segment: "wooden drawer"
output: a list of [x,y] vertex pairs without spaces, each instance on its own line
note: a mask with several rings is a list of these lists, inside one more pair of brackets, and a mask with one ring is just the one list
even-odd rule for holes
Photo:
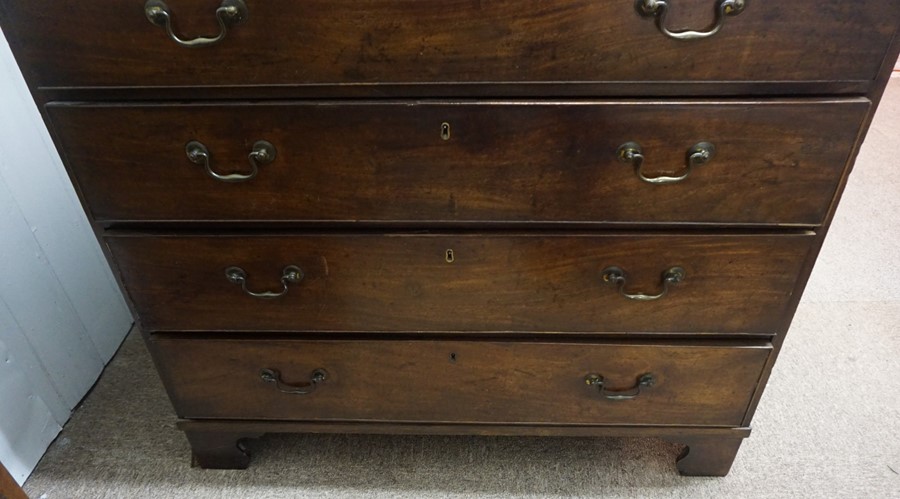
[[[401,341],[201,340],[154,338],[150,343],[180,418],[225,418],[230,419],[399,421],[473,423],[526,423],[650,425],[740,425],[772,346],[765,344],[738,347],[697,345],[458,341]],[[586,383],[590,374],[603,377],[603,385]],[[323,372],[324,381],[311,383],[315,371]],[[637,395],[632,399],[614,400],[622,396]],[[262,370],[270,370],[265,381]]]
[[[749,1],[740,15],[727,17],[723,29],[711,38],[689,41],[674,40],[662,35],[652,18],[641,18],[632,0],[489,1],[347,0],[247,0],[247,21],[231,28],[218,45],[196,49],[181,47],[168,38],[164,29],[147,21],[144,0],[96,0],[79,2],[1,0],[0,20],[35,87],[107,87],[410,83],[653,81],[663,84],[688,81],[726,82],[873,81],[899,21],[895,0],[845,1]],[[220,30],[214,15],[222,0],[167,0],[175,33],[186,39],[217,34]],[[714,22],[714,0],[672,0],[666,25],[670,30],[703,29]]]
[[[95,219],[110,221],[193,221],[464,222],[468,221],[769,224],[821,224],[870,102],[864,98],[832,101],[706,102],[463,102],[301,103],[210,105],[50,105],[48,110],[72,171]],[[649,178],[684,175],[690,163],[687,152],[697,143],[712,143],[715,155],[680,182],[657,186],[639,178],[632,162],[622,162],[616,152],[627,142],[639,143],[644,158],[640,173]],[[209,150],[210,167],[215,174],[252,173],[249,155],[258,140],[267,140],[275,149],[274,162],[259,165],[256,178],[231,184],[212,178],[201,161],[191,162],[185,144],[197,140]]]
[[[468,331],[732,333],[774,334],[780,330],[800,270],[814,237],[809,234],[755,235],[635,235],[470,233],[453,235],[355,234],[228,236],[109,236],[105,238],[145,331],[217,331],[437,332]],[[621,292],[655,294],[668,287],[668,295],[654,301],[637,301],[621,296],[615,280],[604,282],[605,269],[616,266],[628,274]],[[281,292],[286,285],[287,294],[275,299],[254,298],[246,294],[239,279],[225,276],[229,267],[240,267],[247,274],[243,283],[250,292]],[[675,266],[685,270],[681,283],[663,285],[663,275]],[[287,266],[301,268],[303,278],[294,284],[283,277]]]

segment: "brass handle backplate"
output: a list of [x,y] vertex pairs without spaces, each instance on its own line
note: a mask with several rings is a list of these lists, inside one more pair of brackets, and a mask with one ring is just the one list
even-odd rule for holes
[[642,168],[644,161],[644,156],[641,146],[635,142],[627,142],[618,148],[616,155],[621,162],[631,164],[637,177],[644,182],[657,185],[667,184],[671,184],[683,181],[690,175],[695,167],[703,165],[709,162],[715,154],[716,150],[715,146],[708,142],[700,142],[691,147],[687,153],[686,166],[683,174],[676,176],[666,176],[648,177],[644,175]]
[[617,286],[619,292],[622,296],[631,300],[640,301],[652,301],[660,299],[668,293],[670,285],[675,285],[683,281],[686,274],[684,269],[680,267],[673,267],[665,271],[662,275],[662,289],[658,294],[632,293],[626,291],[627,279],[626,273],[620,267],[611,266],[603,270],[602,275],[602,279],[605,284]]
[[243,291],[250,296],[263,299],[274,299],[285,295],[288,291],[288,283],[298,283],[303,279],[304,275],[303,271],[298,266],[290,265],[284,268],[283,273],[280,280],[283,288],[280,292],[271,292],[267,291],[261,292],[255,292],[248,289],[247,284],[247,274],[245,270],[236,266],[232,266],[225,269],[225,276],[228,281],[234,284],[240,285]]
[[670,38],[678,40],[691,40],[707,38],[716,34],[722,29],[727,16],[736,16],[745,10],[748,0],[717,0],[715,6],[716,18],[712,25],[703,31],[695,31],[689,30],[674,32],[669,30],[666,26],[666,17],[670,8],[670,4],[677,0],[635,0],[635,7],[639,15],[646,18],[654,17],[659,32]]
[[263,140],[254,143],[248,157],[251,168],[250,173],[244,174],[237,173],[225,174],[221,174],[213,170],[211,163],[211,155],[207,147],[199,141],[191,141],[186,144],[185,149],[186,156],[192,163],[204,166],[208,175],[217,180],[230,183],[246,181],[253,179],[258,175],[259,166],[273,162],[276,156],[276,149],[272,144]]
[[282,381],[280,372],[277,369],[265,368],[260,371],[260,378],[267,383],[273,383],[279,391],[287,394],[298,395],[306,395],[315,391],[319,384],[324,383],[328,377],[327,372],[323,369],[317,369],[312,372],[308,383],[294,384],[287,384]]
[[172,16],[168,7],[163,0],[148,0],[145,4],[145,15],[152,24],[164,28],[170,38],[182,47],[203,47],[216,44],[225,38],[228,28],[245,22],[248,17],[248,10],[243,0],[223,0],[215,12],[216,17],[220,27],[220,33],[214,37],[199,37],[188,40],[183,39],[174,33],[172,25]]
[[637,377],[637,381],[634,387],[624,390],[608,390],[605,385],[605,380],[603,376],[598,374],[590,374],[585,377],[585,383],[590,386],[596,386],[601,396],[606,399],[615,401],[630,400],[638,397],[641,393],[642,388],[649,388],[655,385],[655,376],[651,373],[646,373]]

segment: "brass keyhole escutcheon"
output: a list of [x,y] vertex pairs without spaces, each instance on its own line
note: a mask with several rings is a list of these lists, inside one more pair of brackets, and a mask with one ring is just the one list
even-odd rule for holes
[[451,136],[450,125],[448,122],[443,122],[441,125],[441,138],[446,141],[450,139]]
[[453,249],[447,249],[445,253],[445,259],[447,263],[453,263],[455,259],[455,257]]

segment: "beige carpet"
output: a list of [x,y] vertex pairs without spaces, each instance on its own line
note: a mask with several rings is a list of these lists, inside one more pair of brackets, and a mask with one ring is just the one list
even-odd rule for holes
[[827,242],[756,417],[753,436],[745,442],[730,475],[724,478],[685,478],[677,475],[673,466],[679,447],[653,440],[629,439],[424,437],[288,435],[269,436],[250,444],[255,458],[247,471],[208,471],[189,468],[189,448],[182,434],[173,428],[175,416],[139,337],[132,335],[24,486],[32,498],[242,497],[389,497],[412,498],[480,497],[797,497],[900,498],[900,250],[900,79],[894,80],[876,119]]

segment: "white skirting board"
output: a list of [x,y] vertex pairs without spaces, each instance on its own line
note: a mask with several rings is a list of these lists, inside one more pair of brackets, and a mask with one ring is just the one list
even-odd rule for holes
[[18,482],[23,483],[78,403],[91,387],[131,327],[132,319],[65,172],[60,159],[9,49],[5,37],[0,36],[0,208],[0,318],[0,460]]

